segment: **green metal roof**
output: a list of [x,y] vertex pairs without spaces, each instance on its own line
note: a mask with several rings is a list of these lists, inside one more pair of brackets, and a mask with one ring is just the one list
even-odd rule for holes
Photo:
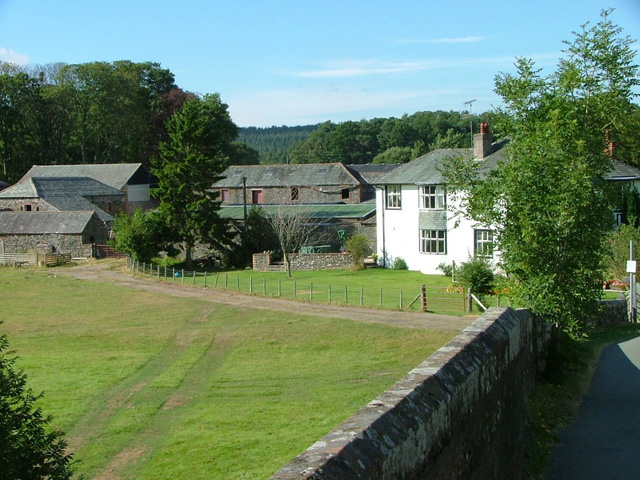
[[[290,211],[296,213],[302,211],[308,218],[323,219],[354,219],[363,220],[370,217],[375,214],[376,208],[374,203],[361,203],[359,204],[329,204],[307,205],[247,205],[247,213],[252,208],[258,208],[267,216],[272,215],[281,210],[285,212]],[[244,205],[222,206],[219,213],[222,218],[226,218],[234,220],[243,220],[244,216]]]

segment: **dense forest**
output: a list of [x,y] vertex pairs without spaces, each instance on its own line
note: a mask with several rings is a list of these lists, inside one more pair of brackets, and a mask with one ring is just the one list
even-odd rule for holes
[[262,128],[256,127],[248,127],[240,128],[238,138],[239,142],[247,145],[259,153],[259,164],[284,164],[290,162],[289,155],[290,151],[297,145],[307,139],[310,135],[318,126],[316,125],[308,125],[306,126],[275,126]]
[[[61,63],[26,67],[0,62],[0,179],[14,184],[32,165],[139,162],[151,167],[158,155],[159,145],[167,139],[166,120],[181,109],[187,99],[198,97],[176,85],[173,73],[154,62],[135,63],[128,61],[99,62],[71,65]],[[338,123],[328,122],[317,125],[260,128],[250,127],[238,129],[239,135],[229,159],[230,164],[251,164],[340,162],[348,164],[407,162],[433,149],[452,147],[470,147],[473,133],[479,131],[479,122],[489,122],[496,139],[501,136],[502,112],[491,112],[470,116],[465,112],[443,111],[422,111],[396,118],[378,118]],[[640,109],[636,105],[634,116],[622,120],[622,138],[616,138],[618,158],[633,165],[639,165],[640,139],[635,132],[640,131]]]

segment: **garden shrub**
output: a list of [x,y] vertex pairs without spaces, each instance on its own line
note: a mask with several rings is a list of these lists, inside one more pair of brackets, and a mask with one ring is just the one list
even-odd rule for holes
[[365,235],[359,234],[355,234],[346,240],[346,248],[349,253],[353,256],[355,266],[358,268],[364,268],[364,259],[366,255],[370,252],[370,247],[368,239]]
[[472,292],[477,295],[488,295],[493,293],[494,285],[494,274],[490,264],[486,259],[479,257],[475,257],[461,264],[457,271],[457,280],[467,288],[471,288]]
[[399,257],[397,258],[396,258],[393,265],[393,269],[398,270],[408,270],[408,266],[405,260]]

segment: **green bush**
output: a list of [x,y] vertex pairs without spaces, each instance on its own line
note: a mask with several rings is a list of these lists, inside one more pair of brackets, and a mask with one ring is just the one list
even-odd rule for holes
[[346,240],[346,248],[349,253],[353,256],[355,266],[363,269],[364,263],[364,259],[366,255],[370,252],[370,247],[368,239],[365,235],[359,234],[353,234],[350,238]]
[[408,270],[408,266],[405,260],[399,257],[397,258],[396,258],[393,264],[393,269],[398,270]]
[[445,276],[452,277],[453,275],[453,265],[448,265],[443,262],[438,265],[437,270],[441,271]]
[[494,274],[490,264],[486,259],[479,257],[475,257],[461,264],[456,273],[458,281],[463,284],[466,288],[471,288],[472,292],[477,295],[487,295],[493,293],[494,285]]

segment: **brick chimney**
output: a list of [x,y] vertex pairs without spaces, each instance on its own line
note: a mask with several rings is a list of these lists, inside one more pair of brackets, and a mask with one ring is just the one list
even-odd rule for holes
[[492,149],[492,135],[489,131],[489,127],[488,123],[480,123],[480,133],[474,135],[474,158],[478,159],[482,159],[491,153]]
[[605,146],[604,153],[608,156],[615,159],[615,153],[617,145],[614,141],[611,140],[609,131],[605,131]]

